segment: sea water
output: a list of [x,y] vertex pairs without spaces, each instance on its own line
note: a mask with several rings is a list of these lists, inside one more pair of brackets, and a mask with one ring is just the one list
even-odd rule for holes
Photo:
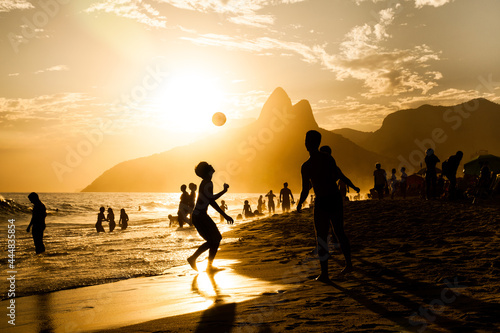
[[[8,220],[15,219],[15,251],[16,297],[64,289],[110,282],[134,277],[167,274],[172,267],[186,264],[186,259],[203,241],[194,228],[190,227],[179,228],[178,224],[169,227],[168,214],[177,215],[180,193],[39,193],[40,198],[47,208],[46,228],[44,235],[45,253],[40,255],[35,254],[31,233],[27,233],[26,229],[30,221],[32,205],[27,198],[28,193],[2,193],[0,200],[0,215],[1,263],[4,274],[8,269],[7,234]],[[255,210],[259,194],[227,194],[223,197],[228,207],[227,213],[235,219],[242,209],[244,200],[248,200]],[[110,234],[107,221],[102,223],[107,233],[97,233],[95,227],[99,207],[109,208],[113,209],[117,226]],[[208,212],[223,233],[233,227],[220,220],[220,216],[211,206]],[[122,231],[118,225],[121,208],[129,215],[129,227]],[[7,288],[3,280],[0,293],[2,300],[7,298]],[[222,244],[238,240],[223,237]]]

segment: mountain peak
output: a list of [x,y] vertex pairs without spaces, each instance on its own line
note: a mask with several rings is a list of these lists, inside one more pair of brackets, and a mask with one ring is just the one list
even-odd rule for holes
[[276,110],[291,109],[292,105],[291,101],[289,97],[283,88],[277,87],[269,97],[265,103],[261,111],[260,115],[258,119],[259,122],[265,121],[269,121],[270,117],[271,117],[275,114]]

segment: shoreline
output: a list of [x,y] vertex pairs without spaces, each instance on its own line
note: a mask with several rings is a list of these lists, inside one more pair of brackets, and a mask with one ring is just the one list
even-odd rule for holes
[[[345,226],[352,246],[355,271],[342,280],[337,274],[343,267],[343,258],[339,251],[331,249],[330,274],[332,285],[327,285],[313,280],[319,273],[319,261],[312,253],[315,243],[311,209],[299,214],[295,212],[260,218],[249,223],[235,223],[236,227],[223,234],[223,238],[237,238],[236,242],[221,245],[214,264],[222,263],[227,268],[220,276],[230,272],[244,278],[239,284],[257,280],[266,282],[272,288],[264,290],[254,289],[257,298],[239,302],[232,301],[225,281],[219,281],[215,274],[216,285],[224,299],[196,312],[157,319],[115,329],[105,329],[101,332],[216,331],[219,326],[227,331],[262,332],[279,332],[287,330],[322,332],[328,331],[361,332],[383,331],[388,332],[415,332],[419,331],[442,332],[464,329],[492,332],[500,329],[496,316],[496,310],[500,304],[500,257],[497,250],[500,246],[500,236],[497,230],[500,223],[500,209],[498,205],[473,206],[469,203],[411,200],[355,201],[345,203]],[[189,279],[181,283],[188,285],[196,274],[188,269]],[[236,259],[239,263],[227,264]]]

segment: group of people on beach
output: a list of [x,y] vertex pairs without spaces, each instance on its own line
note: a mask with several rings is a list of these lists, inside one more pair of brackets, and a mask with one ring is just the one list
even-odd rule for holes
[[[245,200],[243,208],[242,213],[238,215],[238,219],[243,218],[252,218],[258,216],[263,216],[266,208],[266,200],[263,199],[263,195],[260,195],[258,199],[257,206],[257,210],[252,210],[248,200]],[[288,187],[288,183],[286,182],[282,185],[285,186],[281,189],[278,201],[277,208],[281,207],[283,213],[289,212],[291,205],[295,204],[294,198],[292,192]],[[267,209],[270,215],[275,213],[275,200],[276,196],[271,189],[265,196],[267,199]]]
[[[109,223],[109,232],[113,232],[116,226],[114,214],[113,210],[110,206],[107,211],[107,216],[104,215],[105,209],[104,207],[100,207],[100,210],[97,217],[97,221],[95,227],[97,232],[105,232],[104,228],[102,224],[105,220]],[[122,207],[120,212],[119,225],[121,228],[121,230],[125,230],[128,226],[129,219],[128,215]]]

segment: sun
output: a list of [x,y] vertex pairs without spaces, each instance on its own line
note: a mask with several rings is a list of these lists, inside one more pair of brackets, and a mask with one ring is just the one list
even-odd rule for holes
[[212,117],[216,112],[220,111],[223,104],[225,95],[220,87],[218,78],[200,73],[178,73],[168,77],[167,82],[163,85],[154,98],[153,104],[155,105],[155,116],[156,120],[161,122],[158,126],[174,131],[185,133],[193,133],[206,132],[213,128]]

